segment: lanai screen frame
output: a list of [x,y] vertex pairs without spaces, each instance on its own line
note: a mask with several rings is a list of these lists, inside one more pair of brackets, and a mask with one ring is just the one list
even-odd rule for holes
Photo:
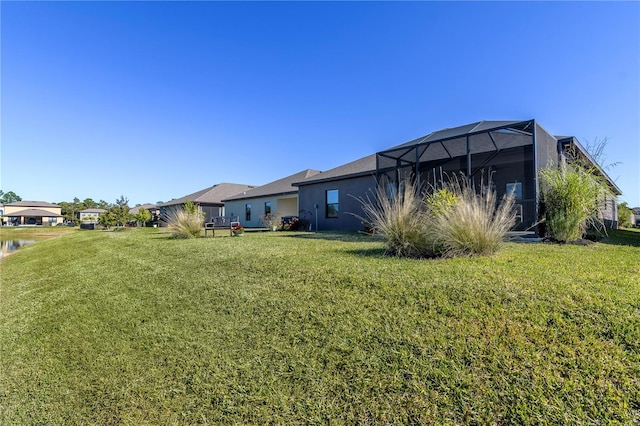
[[[466,157],[466,168],[465,175],[467,179],[471,179],[473,173],[471,137],[487,134],[493,146],[494,157],[498,155],[501,151],[491,133],[498,131],[507,131],[531,137],[532,155],[532,164],[534,217],[536,221],[539,216],[539,197],[540,191],[537,171],[539,167],[537,136],[537,125],[535,119],[523,121],[513,121],[476,131],[472,130],[480,126],[482,122],[465,132],[463,125],[460,132],[455,132],[448,136],[432,140],[428,140],[433,134],[428,135],[416,140],[376,153],[376,178],[379,183],[382,176],[391,171],[395,171],[395,184],[399,184],[402,170],[408,166],[412,167],[417,186],[420,187],[420,164],[438,159],[421,158],[432,145],[439,144],[449,156],[450,159]],[[466,140],[466,146],[463,155],[451,155],[443,143],[462,138]],[[388,162],[395,160],[396,165],[381,167],[381,160]],[[519,146],[528,146],[528,144]],[[489,150],[484,152],[493,152]]]

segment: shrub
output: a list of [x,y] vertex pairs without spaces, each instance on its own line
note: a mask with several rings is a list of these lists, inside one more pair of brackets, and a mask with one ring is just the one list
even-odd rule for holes
[[309,228],[310,223],[308,219],[301,218],[297,217],[299,218],[293,218],[288,227],[288,230],[293,231],[307,231]]
[[504,197],[501,203],[497,205],[497,196],[494,190],[489,190],[483,195],[477,194],[473,186],[462,180],[453,179],[446,189],[436,192],[434,199],[427,203],[433,209],[434,226],[436,230],[438,245],[442,251],[442,255],[447,257],[458,256],[491,255],[497,252],[503,244],[506,234],[515,223],[514,204],[514,198],[510,195]]
[[632,227],[633,223],[632,219],[634,214],[633,210],[629,208],[627,202],[624,202],[617,204],[618,213],[617,216],[619,226],[622,227],[628,228]]
[[108,210],[108,211],[102,214],[98,217],[98,223],[103,226],[107,229],[109,229],[117,224],[117,219],[115,214],[110,210]]
[[443,188],[434,191],[426,197],[426,201],[427,207],[434,215],[439,216],[445,214],[458,201],[458,197],[455,191],[447,188]]
[[260,219],[260,221],[263,225],[264,226],[269,229],[277,228],[281,226],[282,219],[281,219],[279,214],[277,213],[275,214],[269,214],[261,215],[259,219]]
[[562,242],[577,240],[584,236],[588,228],[604,229],[603,221],[600,217],[600,207],[607,188],[592,171],[575,164],[570,167],[564,166],[555,167],[551,166],[541,171],[542,194],[545,205],[545,218],[547,233],[550,238]]
[[369,199],[358,199],[362,204],[365,217],[358,217],[364,222],[369,224],[386,239],[387,254],[403,257],[432,257],[438,254],[436,249],[434,229],[430,224],[431,220],[429,211],[420,197],[414,184],[410,182],[404,182],[400,190],[395,192],[388,196],[384,188],[380,185],[376,191],[374,203]]

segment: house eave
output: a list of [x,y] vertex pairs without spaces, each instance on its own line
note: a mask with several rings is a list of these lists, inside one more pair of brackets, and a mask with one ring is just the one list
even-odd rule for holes
[[347,179],[351,179],[361,177],[365,177],[370,176],[375,177],[377,171],[371,170],[366,172],[362,172],[346,175],[336,176],[328,178],[323,179],[319,179],[308,182],[300,182],[292,183],[292,185],[297,187],[330,182],[335,181],[339,181]]
[[222,201],[226,203],[227,202],[232,202],[239,201],[256,199],[263,198],[267,198],[283,196],[288,195],[295,195],[299,192],[296,190],[292,191],[267,194],[260,195],[250,196],[239,198],[231,198],[223,200]]

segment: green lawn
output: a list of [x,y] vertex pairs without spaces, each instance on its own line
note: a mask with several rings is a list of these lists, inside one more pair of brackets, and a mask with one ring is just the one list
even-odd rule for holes
[[591,424],[640,422],[640,232],[616,231],[606,241],[588,246],[510,243],[495,257],[440,260],[414,260],[383,257],[383,244],[376,238],[345,234],[248,233],[244,236],[173,240],[155,228],[121,232],[77,231],[23,248],[0,262],[0,424],[403,424],[430,423]]

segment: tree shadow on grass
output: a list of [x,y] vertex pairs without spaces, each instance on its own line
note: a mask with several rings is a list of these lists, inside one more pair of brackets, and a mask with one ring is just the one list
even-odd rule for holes
[[[319,232],[315,232],[295,233],[284,235],[287,238],[291,238],[313,240],[337,241],[344,242],[382,242],[384,241],[382,237],[378,235],[371,235],[360,232],[346,231],[323,231]],[[357,248],[345,250],[341,249],[340,252],[360,257],[375,257],[382,258],[386,257],[386,249],[383,247],[372,247],[370,248]]]
[[368,248],[366,249],[354,249],[344,251],[348,254],[353,255],[359,257],[382,258],[391,258],[386,254],[386,250],[383,248]]
[[317,239],[331,241],[356,242],[360,242],[379,241],[379,237],[352,231],[318,231],[320,232],[288,233],[284,233],[284,237],[303,239]]
[[617,230],[611,230],[607,231],[608,235],[603,238],[600,242],[604,244],[616,245],[623,246],[627,246],[640,247],[640,231],[619,229]]

